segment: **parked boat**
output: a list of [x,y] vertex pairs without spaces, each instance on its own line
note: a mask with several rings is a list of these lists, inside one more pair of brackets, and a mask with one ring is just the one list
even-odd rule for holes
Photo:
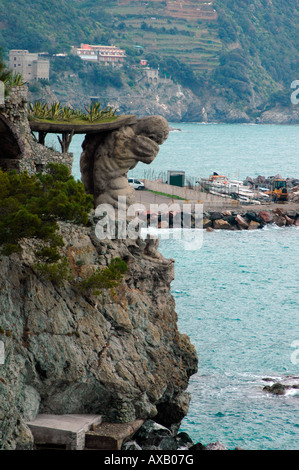
[[253,203],[260,204],[260,200],[265,200],[270,197],[262,191],[258,189],[254,190],[243,184],[243,182],[239,180],[230,180],[224,175],[219,175],[215,173],[207,178],[203,178],[199,181],[203,189],[212,194],[224,197],[228,197],[248,203]]

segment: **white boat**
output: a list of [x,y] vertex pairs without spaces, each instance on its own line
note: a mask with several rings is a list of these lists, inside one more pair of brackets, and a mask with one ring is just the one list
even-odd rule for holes
[[208,178],[202,178],[200,182],[203,188],[207,190],[210,194],[220,195],[224,197],[229,197],[240,200],[240,201],[249,202],[252,200],[258,204],[260,199],[266,199],[270,197],[263,192],[258,190],[255,191],[244,185],[242,181],[238,180],[230,180],[224,175],[213,174]]

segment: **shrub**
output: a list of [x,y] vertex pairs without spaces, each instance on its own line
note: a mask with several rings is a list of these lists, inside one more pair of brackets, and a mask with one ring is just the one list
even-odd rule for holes
[[114,258],[109,265],[105,268],[99,268],[88,278],[80,282],[78,286],[81,291],[91,291],[95,295],[102,293],[102,290],[111,289],[117,286],[122,279],[124,275],[127,271],[127,263],[120,258]]
[[62,246],[62,239],[57,235],[58,226],[57,221],[66,220],[74,223],[86,225],[88,218],[88,212],[93,208],[93,199],[91,195],[87,195],[81,182],[76,182],[65,165],[49,164],[47,174],[30,175],[23,173],[10,172],[5,173],[0,170],[0,253],[7,255],[20,250],[20,241],[24,238],[34,238],[48,244],[37,251],[37,255],[44,260],[52,261],[58,259],[58,247]]
[[34,267],[41,277],[42,277],[56,285],[60,286],[67,280],[72,280],[71,276],[69,264],[67,259],[64,259],[59,262],[55,263],[35,263]]

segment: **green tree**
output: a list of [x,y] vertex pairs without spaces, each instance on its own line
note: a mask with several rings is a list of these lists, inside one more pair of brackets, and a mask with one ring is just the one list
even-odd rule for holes
[[47,174],[29,175],[27,173],[5,172],[0,171],[0,245],[2,253],[7,255],[20,250],[20,243],[23,238],[33,238],[45,242],[47,247],[44,251],[40,248],[36,253],[45,259],[57,259],[59,246],[61,246],[62,241],[57,232],[59,220],[67,220],[77,224],[87,224],[89,212],[93,206],[93,198],[85,192],[83,184],[74,180],[66,166],[55,164],[49,164]]

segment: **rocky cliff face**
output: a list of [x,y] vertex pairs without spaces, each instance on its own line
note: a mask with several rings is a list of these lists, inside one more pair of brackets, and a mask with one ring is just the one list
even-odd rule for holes
[[23,255],[16,254],[0,259],[0,339],[5,345],[5,363],[0,366],[0,449],[31,449],[33,437],[25,423],[40,413],[100,413],[107,422],[125,422],[139,418],[151,418],[168,425],[180,422],[187,412],[189,403],[189,396],[186,391],[190,375],[196,372],[197,364],[196,353],[187,336],[178,333],[174,299],[171,294],[170,285],[174,275],[174,260],[165,260],[157,250],[155,241],[135,240],[98,240],[95,235],[95,221],[91,218],[90,227],[79,227],[65,223],[59,226],[65,242],[64,253],[72,267],[73,275],[83,278],[97,266],[106,266],[115,256],[127,261],[128,270],[123,280],[114,291],[106,291],[96,296],[90,293],[80,293],[69,282],[60,287],[44,279],[34,271],[31,253],[32,241],[24,240]]
[[[138,83],[134,89],[124,86],[121,90],[110,87],[105,90],[105,95],[110,97],[108,104],[118,110],[119,114],[133,114],[139,117],[158,115],[162,116],[170,122],[250,123],[275,124],[299,124],[299,106],[290,103],[290,107],[275,107],[265,111],[255,109],[253,104],[254,118],[245,108],[241,109],[230,102],[222,96],[207,83],[200,97],[196,95],[189,89],[171,81],[162,79],[156,84]],[[83,87],[79,79],[72,78],[71,82],[66,77],[63,82],[50,87],[45,87],[35,94],[30,94],[30,100],[40,99],[51,102],[60,100],[62,90],[67,97],[65,104],[80,108],[84,104],[89,104],[91,91]],[[96,92],[101,96],[103,90]]]

